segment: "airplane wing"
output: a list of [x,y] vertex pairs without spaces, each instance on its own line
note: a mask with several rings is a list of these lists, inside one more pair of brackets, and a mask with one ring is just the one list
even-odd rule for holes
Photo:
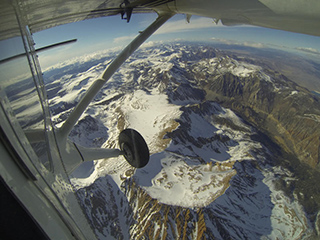
[[[34,0],[16,1],[11,2],[4,0],[0,1],[0,14],[1,18],[0,25],[0,40],[9,38],[14,36],[18,36],[20,33],[19,27],[15,24],[15,13],[13,9],[20,15],[29,27],[29,28],[32,33],[50,28],[56,26],[68,23],[80,21],[93,18],[102,17],[120,14],[126,14],[127,11],[132,10],[133,13],[148,13],[153,12],[152,8],[164,3],[172,1],[173,0],[137,0],[133,1],[115,0],[106,1],[104,0],[72,0],[70,1],[52,0],[32,1]],[[16,8],[12,8],[11,4],[15,4]]]
[[130,20],[131,13],[147,13],[156,11],[161,12],[183,13],[189,15],[196,15],[208,17],[220,20],[226,25],[245,24],[277,29],[307,34],[320,36],[320,30],[319,26],[320,18],[320,1],[314,0],[301,1],[297,0],[286,0],[282,1],[274,0],[89,0],[69,0],[65,1],[57,0],[44,0],[40,1],[26,0],[23,1],[19,0],[10,2],[1,0],[0,5],[1,20],[0,25],[0,40],[9,38],[13,36],[19,35],[19,28],[14,23],[15,14],[9,4],[15,4],[20,7],[15,9],[23,18],[32,33],[63,24],[94,18],[120,14],[125,19]]
[[308,0],[304,1],[296,0],[285,0],[281,1],[275,0],[197,0],[176,0],[173,2],[167,3],[165,7],[161,6],[164,9],[168,9],[176,13],[183,13],[189,15],[196,15],[213,18],[213,19],[220,20],[225,25],[237,25],[242,24],[258,26],[282,30],[306,34],[320,36],[320,30],[319,26],[320,20],[320,1],[314,0]]

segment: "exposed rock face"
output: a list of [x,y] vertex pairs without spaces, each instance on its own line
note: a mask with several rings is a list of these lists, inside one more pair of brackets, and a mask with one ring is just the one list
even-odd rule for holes
[[132,179],[128,179],[123,185],[125,192],[132,207],[133,208],[138,210],[133,217],[138,220],[131,227],[131,239],[204,239],[205,237],[204,233],[206,229],[206,226],[202,209],[194,210],[178,206],[173,206],[161,203],[160,203],[155,199],[151,198],[144,190],[135,185],[135,183]]
[[320,99],[305,89],[300,87],[281,74],[268,70],[268,78],[259,72],[243,77],[235,76],[231,73],[209,77],[206,82],[205,88],[207,92],[207,98],[220,102],[223,106],[231,108],[247,121],[254,124],[258,128],[265,132],[286,151],[294,154],[302,161],[319,170],[320,168],[319,138],[320,134]]
[[134,224],[133,212],[125,195],[120,190],[110,176],[106,176],[96,180],[94,184],[85,188],[79,189],[77,193],[81,201],[83,208],[89,219],[96,234],[99,239],[113,238],[118,239],[129,239],[129,226]]

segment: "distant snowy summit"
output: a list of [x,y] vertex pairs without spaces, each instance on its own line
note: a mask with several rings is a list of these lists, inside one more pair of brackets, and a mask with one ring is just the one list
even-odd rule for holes
[[[309,219],[310,214],[316,214],[318,210],[313,210],[306,213],[304,203],[298,195],[299,188],[292,188],[298,180],[295,169],[279,163],[281,152],[278,145],[313,167],[318,167],[316,148],[319,125],[318,100],[305,89],[293,83],[283,75],[249,59],[201,44],[159,44],[140,49],[118,70],[96,97],[71,134],[72,139],[77,143],[88,146],[117,147],[119,132],[128,127],[138,130],[145,138],[152,154],[148,166],[137,170],[129,166],[123,158],[96,161],[93,165],[81,166],[74,174],[72,181],[77,188],[81,203],[99,239],[117,238],[130,239],[144,238],[151,239],[205,238],[228,239],[298,239],[314,235],[318,218]],[[108,54],[86,57],[87,62],[76,60],[45,72],[50,107],[57,126],[63,122],[85,91],[110,63],[114,52]],[[314,195],[314,201],[319,197]]]

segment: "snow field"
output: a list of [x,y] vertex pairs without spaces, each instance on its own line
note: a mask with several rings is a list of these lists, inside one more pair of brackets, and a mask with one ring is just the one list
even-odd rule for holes
[[[122,157],[99,161],[95,162],[93,171],[88,177],[71,179],[72,183],[79,189],[88,186],[94,186],[97,179],[110,175],[119,188],[125,179],[132,177],[134,181],[152,197],[161,203],[189,208],[204,207],[214,211],[220,218],[224,218],[227,228],[231,232],[250,236],[242,232],[261,231],[260,235],[265,234],[261,239],[299,239],[308,234],[309,223],[301,206],[296,200],[287,198],[282,192],[275,189],[273,181],[278,175],[286,174],[281,171],[256,169],[252,172],[237,172],[234,167],[239,161],[260,163],[265,157],[261,152],[264,148],[261,144],[250,139],[253,129],[245,124],[231,110],[225,109],[218,116],[229,120],[244,131],[233,130],[226,126],[217,124],[207,119],[203,119],[195,114],[190,115],[191,128],[188,133],[196,139],[200,137],[210,137],[215,134],[228,136],[234,144],[209,144],[199,148],[189,143],[175,145],[169,142],[158,144],[163,136],[163,129],[172,131],[180,126],[173,124],[175,119],[179,119],[182,113],[179,106],[169,104],[167,95],[161,94],[155,89],[147,89],[151,92],[137,89],[131,92],[126,92],[123,97],[104,106],[91,106],[90,113],[104,123],[108,130],[109,140],[102,146],[107,147],[117,147],[117,139],[120,131],[118,123],[121,116],[124,120],[123,128],[129,127],[138,130],[148,143],[152,154],[149,163],[145,168],[134,170]],[[175,46],[164,50],[146,50],[150,56],[144,61],[142,52],[140,57],[132,58],[130,63],[109,81],[109,88],[103,89],[102,93],[110,98],[124,92],[116,89],[117,85],[135,81],[133,72],[138,66],[151,65],[159,68],[159,73],[171,70],[173,60],[182,66],[190,64],[179,61],[181,49]],[[229,58],[220,59],[212,58],[199,61],[194,68],[207,74],[218,73],[222,74],[229,72],[239,77],[246,77],[257,73],[265,82],[274,81],[269,76],[263,73],[260,67]],[[73,102],[97,75],[101,66],[91,68],[85,72],[72,78],[63,88],[68,94],[62,98],[58,97],[51,99],[53,104],[58,104],[62,101]],[[229,184],[235,179],[239,182],[239,189]],[[214,229],[210,222],[206,222],[208,228]],[[225,215],[221,216],[219,210],[223,208]],[[204,159],[206,163],[199,163],[198,158]],[[257,179],[248,187],[250,179]],[[140,67],[139,74],[146,73]],[[297,95],[296,91],[292,91],[290,95]],[[109,234],[105,231],[101,238]],[[102,102],[101,97],[96,103]],[[212,151],[213,146],[218,152]],[[160,60],[165,56],[166,61]],[[170,50],[175,53],[169,55]],[[89,79],[87,83],[81,81]],[[274,85],[275,90],[279,89]],[[213,205],[218,207],[214,209]]]

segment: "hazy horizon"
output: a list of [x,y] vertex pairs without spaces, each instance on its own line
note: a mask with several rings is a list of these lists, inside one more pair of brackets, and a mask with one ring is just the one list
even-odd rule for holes
[[[301,34],[284,31],[244,25],[240,26],[223,26],[220,21],[216,24],[212,19],[195,16],[192,17],[190,23],[186,22],[185,15],[179,14],[174,16],[152,35],[146,42],[153,41],[173,41],[179,39],[189,41],[213,41],[219,43],[231,44],[247,46],[257,48],[270,48],[281,49],[287,51],[304,53],[314,58],[320,58],[320,37]],[[126,46],[140,31],[145,29],[148,25],[156,19],[157,14],[135,14],[129,23],[120,19],[120,15],[87,20],[83,21],[59,26],[35,33],[33,35],[37,48],[64,41],[76,38],[77,42],[49,50],[44,52],[38,53],[41,65],[43,69],[55,64],[75,57],[79,57],[87,54],[117,47],[120,49]]]

